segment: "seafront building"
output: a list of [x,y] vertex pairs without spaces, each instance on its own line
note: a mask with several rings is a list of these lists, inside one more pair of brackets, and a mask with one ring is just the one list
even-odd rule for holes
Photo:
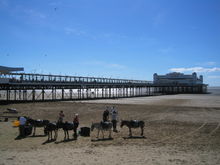
[[198,78],[196,73],[195,72],[190,75],[186,75],[182,73],[176,72],[171,72],[173,73],[169,73],[165,75],[158,75],[156,72],[153,76],[154,81],[153,79],[154,84],[176,84],[176,85],[180,84],[184,85],[182,84],[190,85],[203,84],[203,77],[202,75],[198,76],[200,77]]

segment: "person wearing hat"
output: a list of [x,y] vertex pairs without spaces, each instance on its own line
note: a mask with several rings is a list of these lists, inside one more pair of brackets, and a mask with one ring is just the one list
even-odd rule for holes
[[74,129],[74,138],[77,139],[77,129],[79,125],[79,117],[77,113],[74,115],[73,123],[74,125],[73,131]]

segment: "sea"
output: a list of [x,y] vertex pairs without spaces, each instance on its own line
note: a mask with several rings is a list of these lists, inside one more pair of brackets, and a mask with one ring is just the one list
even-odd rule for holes
[[212,95],[219,95],[220,97],[220,86],[215,86],[217,87],[212,86],[214,87],[208,87],[208,92]]

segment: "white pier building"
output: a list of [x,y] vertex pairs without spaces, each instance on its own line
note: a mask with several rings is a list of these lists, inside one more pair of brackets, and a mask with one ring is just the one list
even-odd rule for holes
[[198,78],[197,75],[195,72],[190,75],[186,75],[182,73],[174,72],[173,73],[169,73],[165,75],[158,75],[156,72],[153,76],[154,80],[153,79],[154,84],[174,84],[179,85],[177,84],[188,85],[196,85],[203,84],[203,77],[201,74]]

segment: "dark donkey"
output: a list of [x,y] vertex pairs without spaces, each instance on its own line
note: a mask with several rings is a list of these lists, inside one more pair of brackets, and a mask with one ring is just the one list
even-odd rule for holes
[[[74,123],[66,122],[58,122],[57,124],[57,128],[63,128],[64,133],[65,135],[64,140],[69,139],[69,132],[67,131],[72,130],[74,130]],[[75,136],[74,138],[76,138]]]
[[129,120],[122,120],[121,123],[121,129],[124,125],[127,126],[129,129],[129,134],[130,138],[132,135],[131,128],[139,128],[140,126],[141,130],[141,136],[143,136],[145,123],[144,122],[144,121],[133,120],[127,121]]
[[48,141],[53,140],[52,137],[52,133],[54,130],[54,140],[58,139],[57,138],[57,134],[58,128],[57,123],[48,123],[44,129],[44,132],[48,134]]
[[[33,136],[35,136],[36,128],[37,127],[44,127],[44,129],[49,122],[49,120],[35,120],[31,118],[27,118],[27,123],[30,123],[34,128]],[[44,132],[44,135],[46,135],[46,132]]]

